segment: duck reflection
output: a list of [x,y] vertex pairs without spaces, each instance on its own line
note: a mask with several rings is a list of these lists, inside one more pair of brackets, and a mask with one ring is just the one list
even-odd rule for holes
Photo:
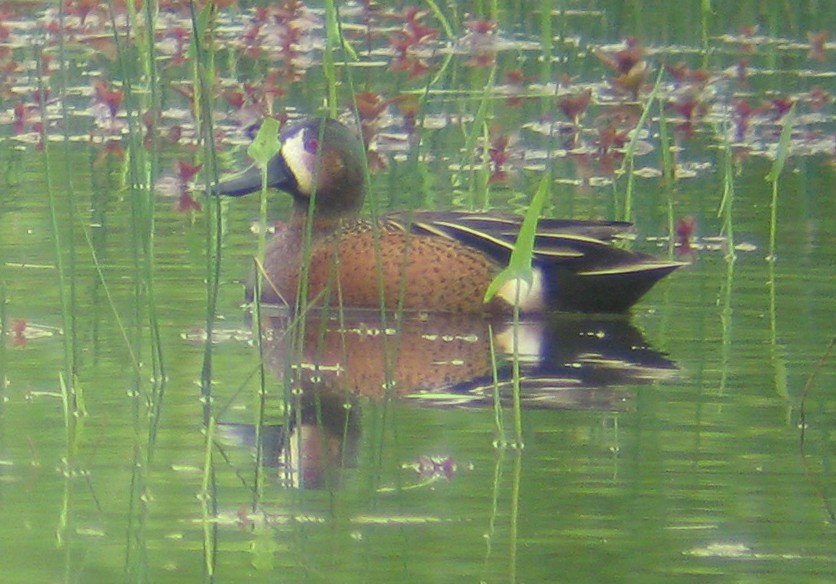
[[[263,359],[266,367],[288,390],[290,409],[283,425],[262,427],[261,446],[265,464],[281,467],[290,486],[315,488],[336,484],[339,469],[356,465],[361,428],[361,407],[370,401],[394,399],[420,406],[469,408],[494,407],[497,395],[503,404],[512,400],[514,361],[519,365],[520,400],[524,408],[624,410],[631,408],[631,392],[625,387],[669,378],[677,373],[676,365],[662,353],[650,347],[639,330],[622,316],[594,318],[563,314],[517,323],[487,319],[477,316],[421,313],[382,317],[378,312],[357,311],[339,313],[311,313],[301,320],[281,311],[263,318]],[[221,429],[234,442],[254,445],[255,432],[250,425],[225,424]]]

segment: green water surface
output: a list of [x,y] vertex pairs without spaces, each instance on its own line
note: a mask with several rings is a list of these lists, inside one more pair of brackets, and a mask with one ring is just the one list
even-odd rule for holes
[[[657,286],[634,310],[629,320],[648,346],[671,365],[625,377],[620,363],[615,381],[584,384],[558,405],[522,407],[522,445],[514,444],[513,413],[508,403],[495,409],[489,390],[482,403],[446,407],[425,398],[349,400],[353,418],[344,427],[351,460],[316,488],[298,488],[274,465],[256,465],[254,449],[232,431],[258,422],[259,355],[242,303],[242,286],[259,243],[249,228],[259,217],[259,197],[216,203],[194,194],[202,209],[184,213],[152,187],[162,177],[175,175],[176,160],[200,161],[193,140],[163,145],[131,174],[143,126],[104,131],[92,121],[89,76],[142,86],[143,68],[86,55],[74,41],[48,82],[60,95],[59,70],[69,75],[68,118],[50,125],[47,152],[36,147],[37,130],[27,127],[23,137],[12,129],[13,107],[38,80],[31,72],[0,103],[0,289],[4,334],[0,361],[0,582],[421,582],[833,582],[836,578],[836,528],[834,517],[836,414],[834,247],[836,243],[834,105],[812,110],[805,93],[816,87],[834,93],[834,7],[829,2],[498,2],[438,3],[418,3],[449,48],[436,7],[460,40],[473,17],[496,18],[507,44],[488,67],[469,67],[467,52],[428,55],[437,84],[391,72],[385,50],[350,70],[357,91],[419,95],[427,118],[419,151],[380,141],[388,166],[372,176],[377,212],[413,208],[525,210],[547,166],[555,176],[546,214],[581,219],[633,218],[638,228],[637,249],[669,257],[668,221],[695,217],[694,252],[676,257],[689,263]],[[675,133],[676,120],[667,124],[680,163],[698,171],[667,186],[661,173],[637,173],[626,218],[627,180],[584,165],[564,148],[533,129],[535,122],[559,119],[552,85],[562,73],[594,88],[595,101],[582,120],[591,133],[611,114],[610,70],[591,54],[595,46],[617,51],[627,35],[640,38],[653,69],[634,109],[646,98],[661,64],[683,62],[718,74],[746,59],[751,77],[744,83],[728,78],[711,85],[711,111],[692,138]],[[779,179],[775,260],[769,256],[772,186],[768,181],[781,126],[768,121],[736,146],[750,153],[724,165],[735,100],[759,103],[784,96],[800,99],[797,127],[823,137],[817,147],[799,138]],[[239,58],[244,48],[232,42],[253,13],[237,6],[220,12],[217,66],[224,81],[259,81],[275,61]],[[479,110],[519,145],[505,182],[489,183],[469,141]],[[319,51],[277,104],[292,114],[317,112],[328,90]],[[166,67],[168,56],[159,60],[163,109],[189,129],[188,102],[170,84],[193,79],[189,65]],[[265,428],[286,423],[276,360],[265,366]],[[483,89],[517,67],[526,74],[530,97],[519,107]],[[212,232],[223,236],[214,341],[205,340],[210,292]],[[220,164],[225,170],[244,160],[245,132],[220,138]],[[652,152],[636,157],[635,169],[663,169],[658,121],[647,125]],[[823,62],[810,58],[807,32],[831,31]],[[34,59],[42,28],[26,29],[30,44],[11,48],[19,62]],[[283,218],[290,205],[282,195],[270,195],[269,218]],[[345,66],[338,64],[341,113],[350,101]],[[379,47],[404,20],[380,18]],[[720,202],[729,179],[735,188],[731,216],[723,215]],[[403,135],[395,105],[381,132]],[[126,155],[101,156],[107,139],[122,143]],[[449,472],[419,473],[430,458]],[[46,17],[31,10],[20,21],[42,23]],[[323,40],[322,11],[312,36]],[[740,27],[761,24],[753,40]],[[401,14],[403,3],[379,3]],[[189,28],[187,12],[171,12]]]

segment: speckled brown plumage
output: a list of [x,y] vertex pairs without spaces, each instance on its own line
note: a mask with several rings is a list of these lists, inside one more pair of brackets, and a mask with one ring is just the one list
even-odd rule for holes
[[[414,234],[382,224],[377,234],[365,222],[348,222],[335,234],[316,237],[312,245],[308,262],[308,301],[364,308],[379,308],[381,299],[380,286],[382,281],[386,308],[395,309],[401,301],[404,308],[452,312],[479,312],[486,309],[502,309],[502,300],[488,307],[483,304],[484,293],[491,281],[501,269],[498,263],[482,253],[453,239]],[[262,296],[264,302],[296,304],[301,268],[301,234],[288,225],[270,241],[265,258],[266,281]]]

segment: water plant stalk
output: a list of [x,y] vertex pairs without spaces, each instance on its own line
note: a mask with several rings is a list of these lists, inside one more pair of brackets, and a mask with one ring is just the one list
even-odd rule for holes
[[520,503],[521,495],[521,483],[523,452],[521,448],[516,448],[513,454],[513,468],[511,476],[512,483],[511,488],[509,522],[510,520],[509,539],[508,543],[509,549],[509,553],[508,557],[509,567],[508,582],[512,584],[517,583],[517,561],[519,542]]
[[204,451],[203,469],[200,496],[202,515],[203,539],[204,572],[207,582],[213,582],[217,558],[217,534],[218,524],[215,520],[217,513],[217,490],[215,469],[213,460],[214,440],[216,428],[216,419],[210,416],[206,428]]
[[[199,13],[193,0],[189,3],[192,28],[192,41],[191,50],[193,55],[195,99],[194,108],[199,136],[203,147],[205,176],[209,177],[208,184],[215,184],[218,178],[211,96],[211,90],[215,76],[211,28],[214,11],[213,4],[207,4]],[[206,336],[201,373],[201,391],[204,407],[204,423],[208,423],[211,416],[213,364],[213,340],[217,307],[222,253],[222,218],[219,197],[208,198],[205,206],[208,226],[205,247],[207,251],[206,262],[207,295],[206,314]]]
[[723,192],[717,214],[723,220],[722,227],[722,232],[726,239],[726,252],[725,257],[727,261],[735,261],[735,246],[734,233],[733,210],[735,195],[733,148],[728,137],[728,127],[724,125],[719,129],[715,129],[715,134],[719,137],[720,145],[722,176],[722,186]]
[[[487,121],[490,116],[494,99],[493,92],[496,76],[496,64],[490,68],[488,79],[484,81],[474,80],[474,92],[478,91],[481,96],[478,107],[471,126],[472,130],[466,133],[463,149],[464,156],[469,158],[464,160],[462,166],[471,168],[470,184],[471,206],[474,206],[477,200],[487,201],[488,195],[488,170],[489,158],[488,153],[489,145],[487,127]],[[481,156],[483,165],[477,167],[469,160],[475,150],[476,142],[481,136],[484,141]],[[458,180],[454,176],[454,184]]]
[[[255,388],[254,398],[256,449],[256,462],[254,466],[254,488],[253,511],[260,499],[262,491],[263,431],[264,427],[267,386],[265,367],[263,357],[265,353],[264,344],[261,298],[263,283],[262,273],[256,268],[254,282],[253,325],[252,329],[256,344],[258,360],[258,383]],[[269,117],[264,119],[255,138],[248,148],[248,154],[261,169],[262,187],[260,192],[258,250],[256,265],[262,265],[265,256],[267,232],[267,208],[268,180],[267,169],[269,161],[278,154],[281,146],[278,136],[279,124],[275,119]]]
[[541,16],[540,21],[541,68],[540,79],[552,79],[552,73],[553,37],[554,37],[552,12],[553,10],[553,0],[541,0],[540,7]]
[[496,525],[499,515],[500,517],[499,504],[501,492],[503,472],[503,467],[505,459],[505,447],[503,446],[496,449],[496,456],[494,464],[494,469],[492,485],[491,510],[488,525],[484,535],[486,548],[481,577],[479,582],[487,582],[492,579],[488,576],[492,573],[489,567],[489,560],[491,559],[493,548],[493,542],[496,532]]
[[[642,114],[635,128],[633,129],[631,138],[627,146],[619,174],[627,174],[627,184],[625,194],[623,209],[619,218],[629,222],[635,222],[633,204],[633,196],[635,177],[634,167],[635,163],[635,151],[641,135],[642,130],[645,126],[648,117],[652,109],[652,105],[656,100],[660,90],[664,73],[664,68],[660,68],[653,87],[643,105]],[[613,188],[617,184],[613,181]]]
[[721,339],[720,362],[720,379],[718,384],[721,395],[725,395],[732,366],[732,356],[733,338],[734,310],[732,302],[735,277],[735,259],[733,255],[726,259],[726,275],[718,301],[720,308]]
[[663,101],[658,101],[659,109],[659,138],[662,161],[662,174],[666,199],[668,231],[668,248],[669,254],[673,254],[676,241],[674,235],[675,229],[674,200],[674,186],[676,179],[676,168],[673,156],[672,146],[668,130],[667,119],[665,114]]
[[43,161],[53,247],[58,283],[58,287],[64,331],[62,342],[64,367],[63,372],[59,373],[59,382],[68,412],[73,412],[72,416],[66,417],[68,437],[74,433],[75,413],[82,413],[78,408],[76,397],[76,380],[77,370],[75,342],[75,302],[72,282],[74,275],[65,261],[65,249],[72,247],[72,231],[68,234],[66,242],[62,236],[55,187],[52,177],[52,151],[47,134],[48,122],[46,110],[45,85],[42,73],[42,47],[36,51],[37,61],[37,78],[41,119],[40,130],[40,138],[43,148]]
[[[154,239],[155,227],[153,182],[158,171],[154,154],[149,157],[143,143],[138,121],[140,115],[134,105],[137,99],[144,100],[152,93],[148,87],[135,93],[133,80],[127,73],[130,69],[126,47],[135,46],[139,48],[144,67],[145,83],[151,86],[160,83],[155,75],[155,65],[147,63],[154,60],[153,30],[149,42],[147,37],[131,37],[129,33],[138,27],[138,16],[133,5],[129,6],[127,16],[132,25],[128,27],[124,40],[120,35],[113,5],[109,9],[113,38],[121,71],[126,72],[121,79],[129,135],[126,161],[128,180],[131,196],[133,255],[136,274],[134,285],[134,308],[135,318],[134,351],[140,359],[144,334],[142,322],[147,318],[150,338],[152,377],[157,382],[165,377],[165,370],[156,300],[154,278],[155,260]],[[154,27],[154,13],[148,5],[145,14],[144,28]],[[153,107],[151,103],[140,103],[138,110],[146,110]],[[142,379],[135,379],[136,386],[141,387]],[[154,387],[151,394],[159,391]]]
[[[207,253],[206,262],[207,296],[204,350],[200,382],[204,424],[206,435],[202,498],[204,536],[203,545],[205,578],[207,582],[213,582],[217,557],[217,523],[213,520],[218,511],[216,472],[212,457],[216,419],[213,410],[212,388],[213,370],[213,345],[222,255],[222,219],[219,196],[208,199],[205,206],[207,217],[206,247]],[[215,78],[214,59],[214,36],[212,32],[214,24],[215,5],[211,2],[198,12],[195,2],[191,0],[189,6],[192,29],[191,51],[193,55],[196,127],[203,147],[205,175],[209,177],[208,184],[216,184],[218,176],[212,113],[211,89]]]
[[[377,286],[379,293],[379,314],[381,330],[385,331],[389,329],[390,315],[387,311],[383,272],[380,226],[377,220],[380,214],[377,201],[371,188],[367,199],[371,220],[371,226],[373,238],[373,251],[375,258]],[[356,123],[360,127],[360,118],[356,95],[354,79],[348,59],[350,55],[345,38],[342,32],[342,23],[337,5],[335,3],[332,9],[334,13],[334,20],[337,29],[335,39],[342,50],[343,60],[342,64],[348,89],[352,100],[353,110]],[[385,391],[389,395],[396,389],[394,373],[397,360],[398,347],[389,343],[399,343],[399,336],[395,335],[394,339],[390,339],[390,335],[384,334],[382,338],[382,348]],[[404,281],[399,292],[394,317],[396,327],[400,326],[404,317],[403,304],[406,282]],[[363,171],[365,185],[372,185],[371,175],[367,160],[364,158]],[[344,313],[340,294],[338,292],[338,317],[342,326],[344,322]],[[408,254],[404,253],[405,262]]]
[[702,47],[703,49],[703,67],[707,67],[709,58],[711,53],[709,49],[710,45],[711,32],[710,29],[710,20],[715,15],[711,4],[711,0],[701,0],[700,13]]
[[495,338],[493,325],[489,323],[488,330],[488,336],[491,362],[492,384],[491,383],[494,415],[494,422],[496,430],[497,439],[496,444],[500,450],[506,446],[507,442],[505,435],[502,401],[499,385],[499,378],[498,374],[499,366],[499,357],[496,351]]
[[776,246],[778,214],[779,178],[783,170],[790,152],[792,135],[795,121],[796,104],[793,104],[784,118],[782,131],[776,148],[775,157],[770,171],[766,178],[772,187],[772,194],[770,208],[770,232],[768,260],[773,263],[776,259]]
[[523,290],[530,290],[533,280],[532,260],[537,232],[537,227],[542,210],[550,191],[551,173],[547,171],[543,176],[524,218],[507,266],[492,281],[485,292],[484,301],[489,302],[505,284],[516,283],[512,325],[513,344],[512,367],[512,392],[515,438],[515,447],[523,448],[522,426],[520,358],[519,353],[519,333],[520,317],[519,302]]
[[770,344],[770,360],[772,367],[775,393],[784,400],[790,401],[788,382],[788,367],[779,338],[777,303],[777,290],[776,265],[775,261],[769,261],[768,266],[767,285],[769,293]]
[[[70,235],[67,240],[68,297],[69,309],[68,313],[70,320],[64,322],[64,335],[69,337],[71,346],[69,350],[73,375],[77,375],[77,370],[79,347],[77,340],[76,255],[76,247],[74,238]],[[67,211],[67,222],[70,226],[74,226],[76,222],[76,194],[69,156],[64,156],[64,173],[66,189]],[[61,100],[61,112],[63,132],[63,140],[66,152],[70,152],[69,119],[66,100]],[[59,90],[62,96],[68,95],[67,67],[63,65],[58,76]],[[65,35],[59,35],[58,44],[60,62],[65,65],[67,61]],[[65,7],[61,6],[59,10],[59,23],[63,31],[65,14]],[[71,389],[75,391],[71,380]],[[46,143],[44,152],[46,156]]]
[[337,92],[337,84],[334,54],[335,48],[344,44],[337,25],[338,20],[337,7],[334,0],[325,0],[326,48],[323,54],[322,66],[327,85],[327,109],[329,114],[332,118],[336,118],[338,101]]

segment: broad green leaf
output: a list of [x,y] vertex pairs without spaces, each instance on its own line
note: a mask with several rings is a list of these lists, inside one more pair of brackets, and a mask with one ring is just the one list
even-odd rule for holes
[[550,174],[545,172],[531,204],[525,216],[507,267],[494,278],[486,291],[484,298],[485,303],[489,302],[505,284],[515,279],[521,279],[531,285],[532,279],[532,259],[539,218],[547,196],[549,192]]
[[263,169],[267,166],[268,162],[279,152],[281,145],[278,137],[279,125],[278,121],[273,118],[267,117],[263,122],[255,138],[248,148],[247,152],[252,159]]
[[776,148],[775,158],[771,170],[765,178],[770,182],[776,182],[782,171],[790,151],[792,131],[794,126],[795,118],[796,104],[794,103],[784,118],[784,123],[780,138]]

